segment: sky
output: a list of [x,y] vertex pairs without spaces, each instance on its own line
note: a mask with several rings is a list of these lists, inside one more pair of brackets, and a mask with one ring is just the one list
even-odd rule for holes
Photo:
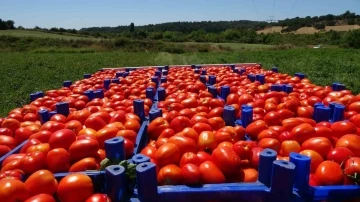
[[37,26],[46,28],[61,27],[68,29],[78,29],[86,27],[103,26],[110,26],[129,25],[132,21],[135,25],[157,24],[157,23],[183,21],[200,21],[241,20],[259,20],[264,21],[269,20],[271,15],[276,20],[281,20],[286,18],[324,15],[329,14],[343,14],[347,9],[360,15],[360,0],[0,0],[0,19],[7,20],[15,20],[15,26],[22,26],[26,28],[33,28]]

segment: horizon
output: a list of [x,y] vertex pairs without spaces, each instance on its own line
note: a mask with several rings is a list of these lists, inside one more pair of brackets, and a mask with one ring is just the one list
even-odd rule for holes
[[329,14],[338,15],[342,14],[348,10],[356,14],[360,14],[360,1],[354,0],[327,0],[325,8],[322,0],[257,0],[250,1],[242,0],[225,0],[221,1],[209,0],[182,0],[184,1],[176,0],[169,2],[161,2],[161,0],[144,0],[140,3],[136,3],[122,0],[109,0],[105,2],[78,0],[75,2],[68,0],[47,2],[46,0],[40,0],[33,2],[22,0],[2,0],[0,3],[0,19],[5,20],[13,20],[16,27],[21,26],[25,28],[33,28],[37,26],[48,29],[53,27],[69,29],[77,29],[93,27],[107,27],[128,26],[132,22],[137,26],[175,22],[227,21],[233,21],[244,20],[257,21],[282,20],[288,18],[325,15]]

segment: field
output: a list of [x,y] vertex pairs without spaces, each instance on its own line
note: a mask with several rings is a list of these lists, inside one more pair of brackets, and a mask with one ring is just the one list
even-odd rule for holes
[[180,44],[190,45],[197,44],[195,45],[203,44],[207,44],[214,47],[220,47],[218,46],[228,47],[235,51],[247,49],[246,50],[264,49],[269,49],[274,47],[274,45],[258,44],[254,44],[236,43],[205,43],[189,42],[185,42]]
[[275,64],[278,66],[280,71],[292,74],[296,72],[303,72],[307,74],[309,78],[317,84],[328,85],[335,81],[341,82],[345,83],[348,88],[358,93],[360,92],[360,81],[355,77],[360,74],[360,50],[332,49],[291,49],[289,50],[266,50],[229,52],[172,54],[166,53],[124,52],[117,51],[109,52],[81,53],[10,53],[2,52],[0,55],[0,68],[2,72],[0,75],[1,86],[0,90],[0,116],[5,116],[11,109],[25,104],[29,102],[29,94],[36,91],[52,89],[61,87],[63,80],[76,80],[81,79],[84,73],[92,73],[102,67],[136,66],[147,65],[181,64],[204,63],[224,63],[247,62],[261,62],[265,68],[270,68]]
[[50,33],[40,31],[24,30],[0,30],[0,36],[3,35],[13,36],[20,37],[32,37],[47,38],[51,38],[69,40],[78,40],[82,39],[91,40],[101,40],[93,37],[89,37],[72,35],[69,33],[60,34]]
[[[360,26],[358,25],[339,25],[335,26],[327,26],[325,27],[325,31],[331,31],[329,30],[340,31],[347,31],[351,30],[360,29]],[[318,32],[320,31],[312,27],[302,27],[299,29],[292,33],[299,34],[313,34]],[[265,33],[263,34],[276,32],[280,33],[282,29],[282,27],[280,26],[273,26],[275,27],[265,28],[267,29],[257,31],[257,33]]]

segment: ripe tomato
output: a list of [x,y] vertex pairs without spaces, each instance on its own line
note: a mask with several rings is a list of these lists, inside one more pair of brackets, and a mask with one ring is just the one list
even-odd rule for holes
[[316,133],[316,132],[313,126],[307,123],[303,123],[295,127],[291,130],[291,136],[293,136],[295,140],[296,140],[300,143],[301,143],[310,138],[315,137]]
[[30,198],[29,198],[24,202],[55,202],[55,199],[53,198],[54,197],[48,194],[39,194],[37,195],[36,195]]
[[345,180],[345,184],[354,184],[358,181],[356,177],[360,172],[360,158],[358,157],[352,157],[354,158],[350,158],[346,159],[346,160],[342,168],[344,168]]
[[192,127],[192,125],[190,119],[184,116],[179,116],[175,118],[171,121],[170,126],[175,132],[176,133],[180,132],[184,129],[188,127]]
[[56,192],[58,186],[58,182],[56,180],[54,176],[54,174],[47,170],[39,170],[30,175],[30,176],[25,182],[25,186],[31,195],[43,194],[47,194],[52,195]]
[[127,159],[131,158],[132,154],[133,156],[134,148],[134,143],[128,140],[129,139],[124,139],[124,144],[126,157]]
[[0,156],[2,156],[11,151],[11,150],[8,146],[4,145],[0,145]]
[[199,135],[198,144],[197,142],[198,150],[201,151],[205,151],[209,150],[211,151],[217,147],[216,137],[214,133],[210,131],[204,131]]
[[259,158],[261,151],[262,153],[263,148],[259,147],[256,147],[252,148],[252,157],[250,161],[250,165],[251,164],[253,168],[258,169],[259,163]]
[[20,122],[18,120],[11,118],[7,118],[2,122],[1,127],[2,128],[6,128],[10,129],[14,134],[15,132],[20,126]]
[[199,167],[200,170],[202,175],[202,182],[205,184],[212,184],[225,183],[226,181],[226,179],[224,175],[221,171],[213,162],[209,161],[204,161]]
[[51,121],[49,121],[47,122],[41,126],[40,130],[42,131],[46,130],[47,131],[54,132],[65,128],[65,124],[57,122]]
[[94,194],[90,196],[85,202],[111,202],[110,198],[105,194]]
[[280,113],[272,111],[272,112],[267,113],[264,117],[264,119],[265,123],[269,126],[276,125],[281,125],[281,117]]
[[209,113],[209,118],[218,117],[222,117],[223,115],[223,107],[215,107],[217,108],[213,108]]
[[355,156],[353,152],[347,148],[345,147],[338,147],[333,149],[328,153],[327,158],[327,160],[331,160],[336,162],[337,163],[341,165],[345,160],[350,157],[354,157]]
[[245,175],[244,177],[244,181],[245,183],[256,182],[258,179],[258,171],[256,169],[252,168],[245,168],[247,169],[243,169]]
[[119,131],[117,128],[103,128],[96,132],[94,136],[96,137],[96,139],[98,142],[101,149],[104,149],[105,146],[104,142],[109,139],[116,137],[116,136]]
[[133,119],[128,119],[124,124],[124,126],[126,129],[133,130],[136,132],[138,132],[141,126],[140,124],[137,120]]
[[58,149],[53,149],[47,153],[46,160],[47,167],[50,171],[55,173],[62,172],[66,172],[69,170],[70,166],[70,156],[69,152],[62,148],[56,148]]
[[22,170],[18,169],[13,169],[15,170],[10,170],[4,171],[0,173],[0,180],[3,179],[12,179],[21,180],[24,173]]
[[29,141],[21,148],[20,153],[25,153],[30,146],[41,144],[41,141],[37,140],[39,139],[31,138],[33,139],[29,139]]
[[265,138],[261,139],[258,143],[258,146],[264,149],[268,148],[271,149],[275,150],[277,153],[280,149],[280,143],[277,139],[271,138]]
[[68,150],[71,144],[76,140],[76,136],[75,132],[69,129],[62,129],[53,133],[50,137],[49,142],[51,149],[58,148],[63,148],[67,150]]
[[327,155],[332,148],[332,145],[328,138],[321,137],[313,137],[315,138],[311,138],[302,143],[301,149],[304,150],[313,150],[320,154],[324,159],[328,156]]
[[40,131],[36,133],[35,133],[29,137],[29,139],[33,139],[33,138],[37,139],[41,142],[44,143],[48,143],[50,138],[52,134],[52,132],[44,130],[45,131]]
[[301,150],[300,144],[296,141],[292,140],[286,140],[281,143],[281,146],[280,155],[285,157],[290,156],[288,155],[292,152],[296,152],[299,153]]
[[212,153],[212,160],[217,166],[226,176],[235,174],[240,168],[241,164],[241,161],[238,155],[234,152],[232,148],[228,147],[217,147]]
[[0,128],[0,135],[4,135],[13,137],[14,136],[12,131],[8,128]]
[[246,127],[246,131],[247,135],[248,135],[254,140],[256,140],[258,135],[264,130],[265,130],[269,127],[265,124],[267,123],[261,120],[259,120],[254,122],[253,122]]
[[47,143],[40,143],[42,144],[33,145],[29,147],[26,151],[26,153],[29,153],[37,151],[43,152],[46,156],[47,154],[51,149],[49,144]]
[[22,153],[18,153],[20,154],[12,154],[7,157],[7,159],[6,157],[2,163],[2,167],[6,165],[8,163],[14,160],[19,160],[23,158],[26,154]]
[[196,155],[198,156],[200,160],[200,164],[206,161],[212,161],[212,159],[211,155],[210,155],[207,153],[203,151],[199,151]]
[[96,161],[96,159],[91,157],[87,157],[87,158],[82,159],[78,161],[71,166],[69,170],[69,172],[79,172],[89,170],[95,170],[99,169],[99,165]]
[[318,153],[316,151],[310,150],[304,150],[299,153],[306,156],[307,156],[311,158],[310,171],[311,173],[315,173],[316,170],[320,163],[324,161],[323,157]]
[[13,137],[4,135],[0,135],[0,145],[4,145],[7,146],[11,149],[15,148],[16,144],[16,140]]
[[186,164],[192,164],[198,166],[202,163],[200,160],[201,159],[197,156],[198,155],[192,152],[186,152],[188,153],[184,153],[181,158],[180,162],[180,166],[181,168]]
[[289,118],[282,121],[282,126],[288,131],[290,131],[297,126],[305,122],[298,118]]
[[182,136],[174,136],[170,138],[169,138],[167,142],[169,143],[173,143],[174,144],[178,147],[180,151],[180,152],[181,157],[184,153],[188,152],[192,152],[196,153],[197,151],[197,147],[196,142],[192,139],[188,137]]
[[157,139],[162,132],[163,131],[168,128],[170,127],[168,122],[163,118],[161,117],[159,117],[150,122],[149,126],[148,124],[147,134],[149,135],[150,139]]
[[203,123],[210,124],[207,118],[198,114],[195,114],[191,119],[191,121],[190,119],[192,125],[195,125],[197,123]]
[[339,185],[343,183],[344,177],[342,171],[342,170],[339,164],[335,162],[326,160],[328,161],[324,161],[321,163],[320,164],[316,170],[315,175],[317,181],[320,186],[327,185]]
[[239,156],[241,160],[246,160],[244,159],[251,160],[252,158],[252,153],[253,155],[252,149],[251,142],[243,141],[238,141],[233,145],[233,149],[235,153]]
[[6,202],[21,201],[25,201],[30,195],[27,190],[24,183],[19,180],[11,179],[4,179],[0,180],[0,188],[1,186],[0,193],[0,201]]
[[181,172],[183,179],[186,185],[187,184],[192,185],[196,184],[200,184],[201,182],[202,173],[201,172],[198,166],[190,163],[186,164],[181,167]]
[[209,118],[208,120],[212,129],[214,130],[218,130],[224,127],[225,127],[225,123],[223,119],[219,117],[211,117],[213,118]]
[[178,164],[180,160],[181,156],[181,154],[179,149],[175,144],[171,143],[166,143],[161,146],[158,149],[155,154],[155,161],[156,161],[158,166],[161,167],[162,167],[169,164]]
[[99,144],[96,140],[88,139],[84,139],[82,140],[78,140],[72,143],[70,147],[69,146],[70,160],[74,162],[87,157],[96,157],[99,149]]
[[150,159],[154,159],[155,158],[155,154],[157,150],[155,147],[147,146],[145,148],[141,150],[141,154],[148,156]]
[[183,182],[182,171],[179,167],[173,164],[169,164],[161,168],[157,176],[157,180],[160,185],[177,185],[182,183]]
[[35,152],[27,153],[20,161],[21,166],[21,170],[23,170],[25,174],[30,174],[37,171],[45,168],[46,166],[46,155],[42,152],[37,151]]
[[352,134],[348,134],[343,136],[336,142],[336,147],[345,147],[347,148],[354,153],[355,157],[360,157],[360,136]]
[[173,129],[169,128],[168,128],[164,130],[163,130],[158,138],[158,139],[163,138],[169,138],[175,135],[175,133]]
[[182,132],[175,134],[177,135],[181,134],[179,135],[184,136],[192,139],[193,140],[197,143],[199,138],[199,134],[192,128],[185,128]]
[[357,130],[356,126],[352,123],[351,122],[339,121],[340,122],[336,122],[331,125],[331,129],[333,132],[333,134],[334,136],[339,138],[343,136],[343,135],[350,134],[356,134]]
[[96,116],[89,116],[86,120],[84,124],[87,128],[89,128],[93,129],[97,131],[105,127],[107,123],[100,117]]
[[209,124],[203,123],[195,123],[192,128],[199,134],[204,131],[211,131],[213,130],[211,126]]
[[18,128],[15,132],[15,139],[17,143],[18,144],[19,144],[28,139],[29,139],[29,137],[33,134],[31,130],[27,128]]
[[61,202],[85,201],[88,198],[93,194],[93,185],[92,181],[90,177],[84,174],[78,173],[74,173],[66,176],[60,181],[57,191],[57,195]]
[[82,123],[76,120],[72,120],[70,121],[65,124],[65,128],[68,129],[72,130],[77,134],[83,129],[83,125],[81,124]]

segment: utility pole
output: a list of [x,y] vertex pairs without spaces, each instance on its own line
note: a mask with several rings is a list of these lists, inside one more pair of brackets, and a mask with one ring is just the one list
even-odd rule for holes
[[[267,21],[268,23],[272,23],[278,21],[273,18],[276,16],[269,16],[269,19]],[[272,27],[274,26],[271,26],[271,33],[272,31]]]

